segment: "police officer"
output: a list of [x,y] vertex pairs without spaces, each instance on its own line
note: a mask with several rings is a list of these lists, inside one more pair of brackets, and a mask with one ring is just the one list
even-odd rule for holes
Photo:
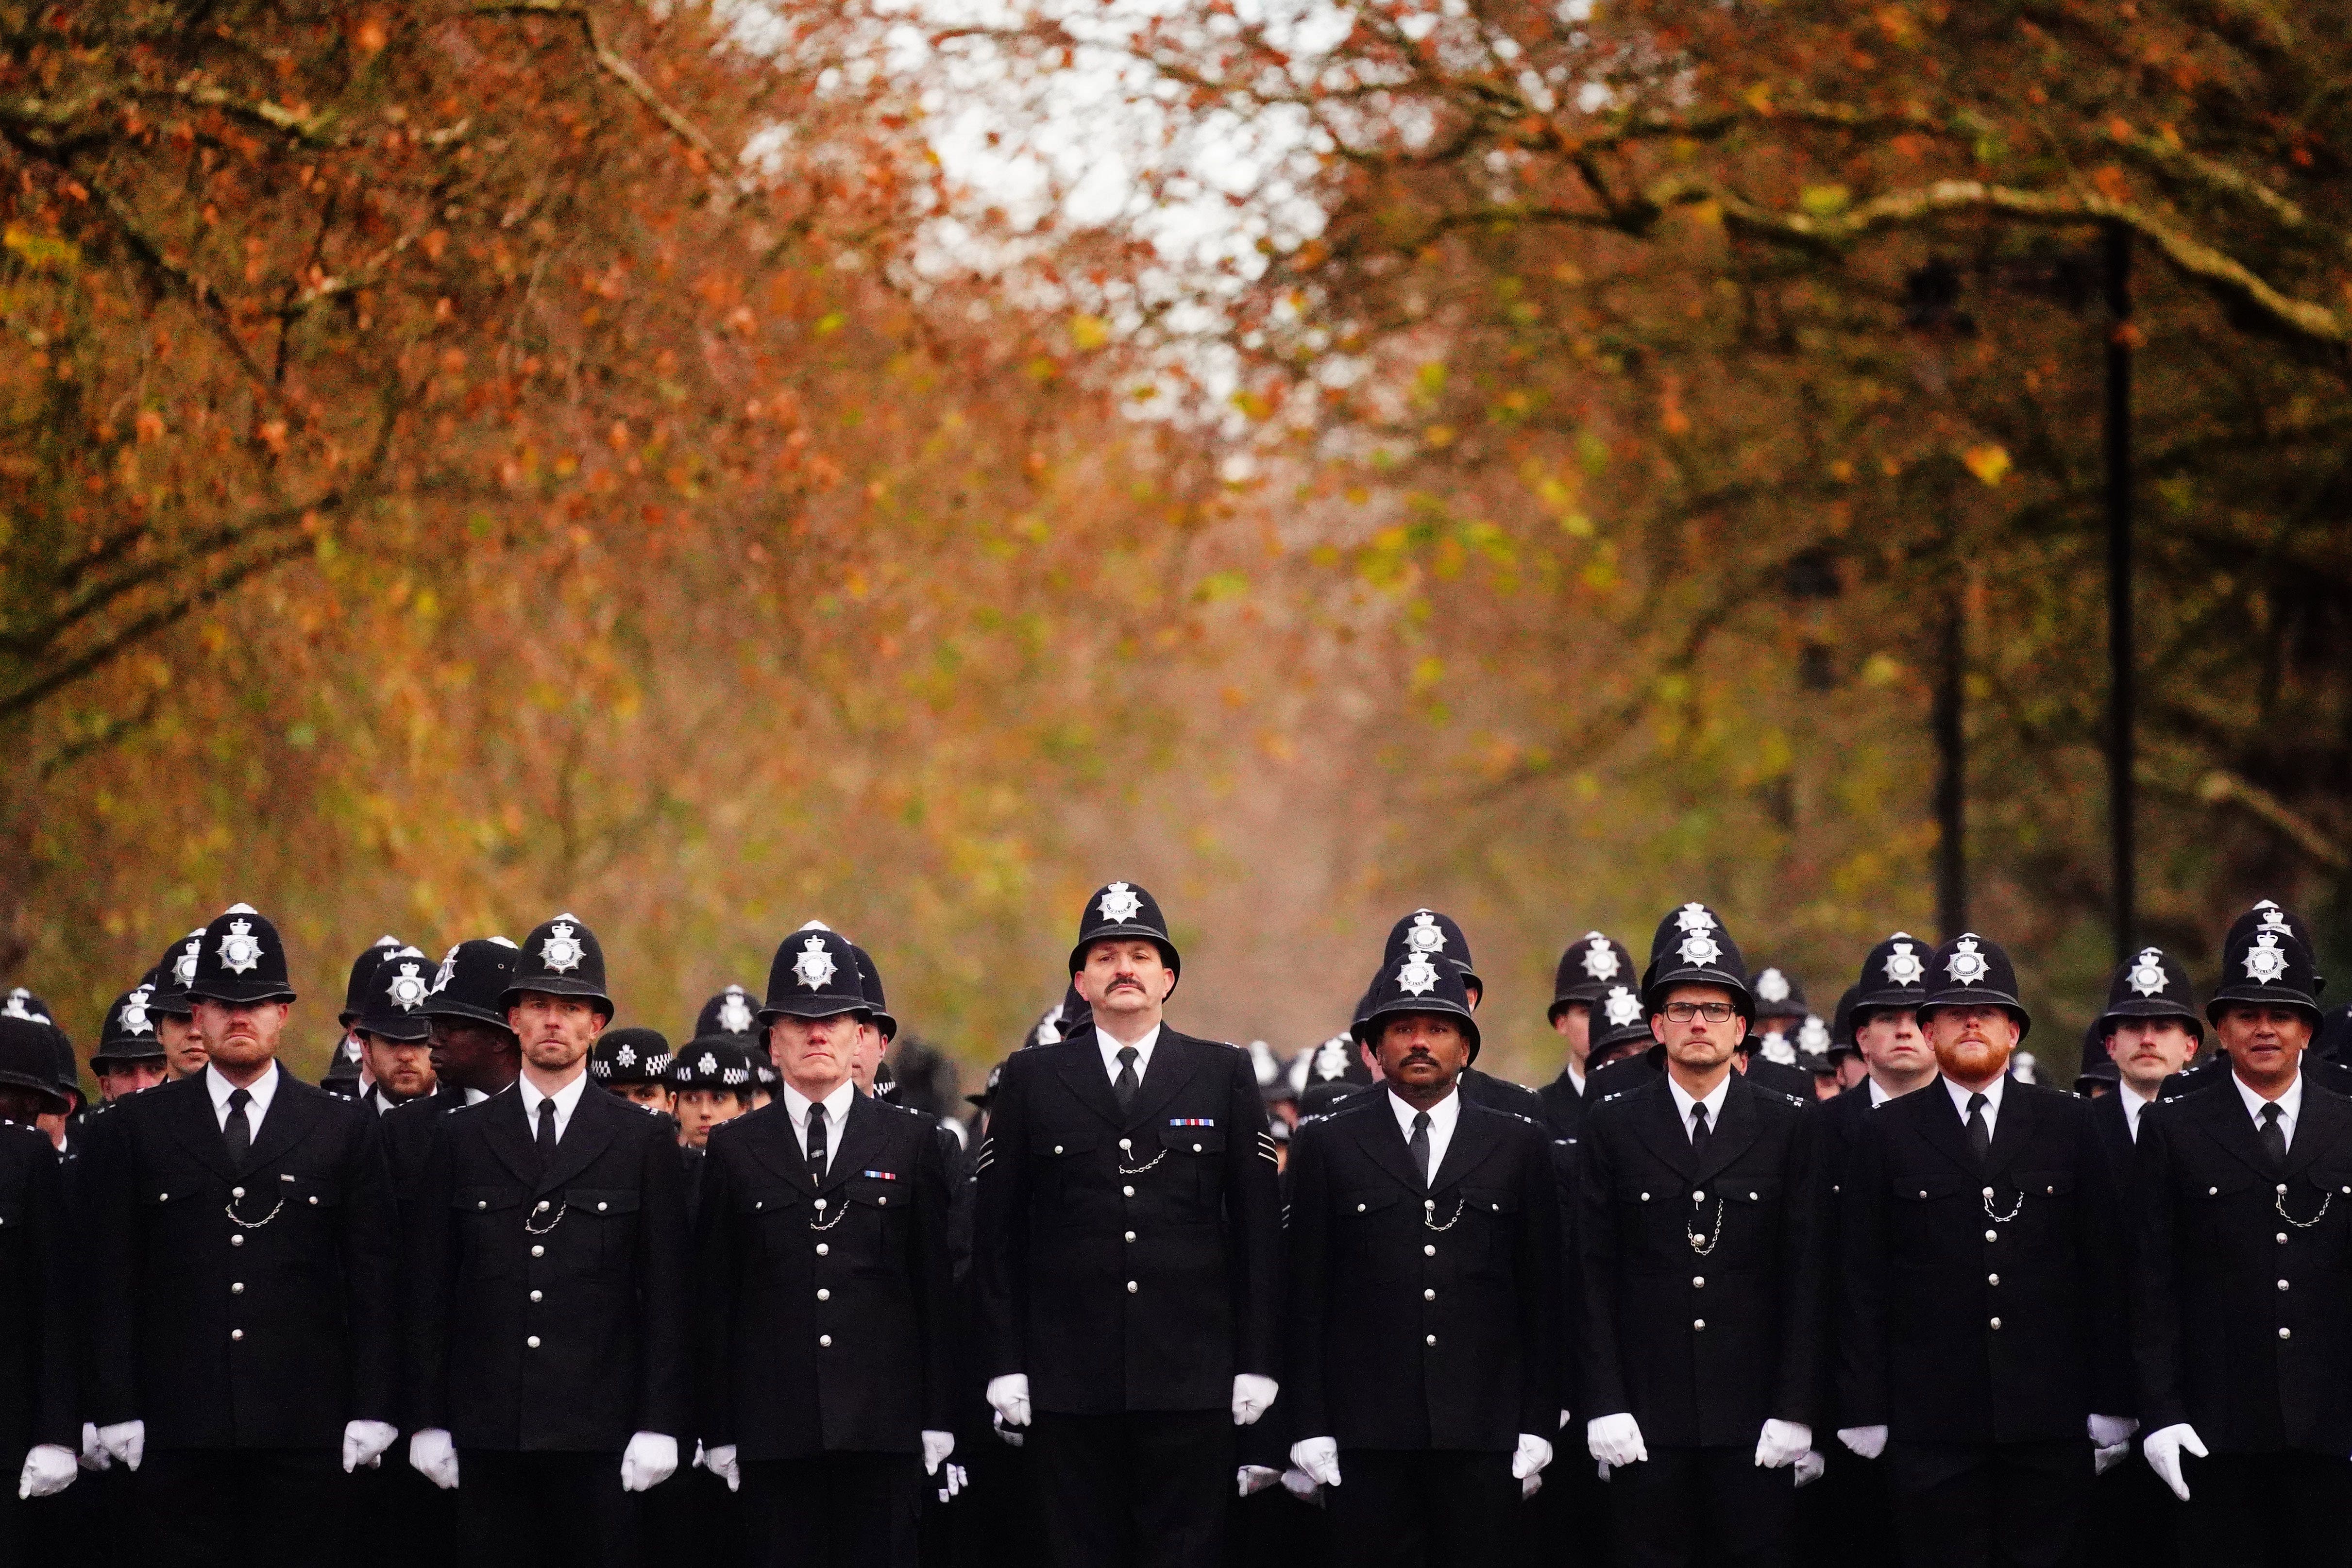
[[[383,959],[400,950],[404,946],[398,937],[386,934],[366,947],[354,959],[348,973],[345,996],[338,1021],[342,1031],[334,1047],[319,1086],[344,1098],[361,1099],[373,1082],[363,1042],[356,1027],[373,996],[378,970]],[[379,1103],[374,1108],[381,1112],[390,1107]],[[412,956],[422,956],[411,948]]]
[[373,949],[377,960],[348,1035],[361,1045],[364,1082],[360,1103],[380,1114],[433,1092],[436,1081],[430,1055],[430,1021],[425,1007],[435,976],[425,954],[412,946]]
[[1588,1449],[1609,1469],[1619,1561],[1632,1568],[1707,1563],[1776,1564],[1789,1557],[1797,1464],[1809,1455],[1820,1387],[1822,1208],[1811,1098],[1778,1093],[1732,1068],[1754,1001],[1739,950],[1713,909],[1693,901],[1664,916],[1654,936],[1643,997],[1651,1031],[1666,1054],[1664,1073],[1593,1106],[1585,1122],[1579,1235],[1584,1296],[1581,1324]]
[[586,925],[569,913],[537,925],[525,940],[504,995],[508,1028],[520,1042],[524,1066],[513,1089],[443,1117],[413,1211],[406,1368],[415,1426],[409,1462],[443,1488],[457,1487],[462,1541],[479,1563],[632,1565],[638,1551],[636,1494],[669,1477],[678,1464],[678,1439],[691,1432],[687,1325],[689,1255],[682,1182],[669,1123],[591,1087],[585,1058],[612,1015],[601,946]]
[[205,928],[186,991],[208,1063],[201,1072],[125,1100],[93,1123],[83,1177],[94,1342],[109,1353],[95,1359],[90,1413],[109,1458],[138,1472],[135,1492],[145,1563],[272,1565],[316,1561],[342,1519],[337,1472],[375,1463],[394,1440],[394,1207],[374,1116],[293,1078],[275,1060],[294,998],[279,934],[267,918],[240,903]]
[[2071,1562],[2095,1466],[2124,1456],[2133,1426],[2126,1369],[2104,1331],[2123,1312],[2117,1197],[2084,1101],[2008,1076],[2009,1062],[2030,1024],[2009,957],[1997,942],[1966,932],[1941,944],[1927,961],[1927,992],[1915,1011],[1939,1068],[1937,1081],[1863,1117],[1845,1175],[1841,1245],[1848,1330],[1842,1342],[1839,1439],[1865,1457],[1887,1456],[1898,1537],[1906,1567]]
[[[1389,935],[1382,956],[1383,971],[1391,971],[1417,953],[1454,970],[1462,980],[1470,1009],[1475,1014],[1483,998],[1483,981],[1475,971],[1465,935],[1456,921],[1440,912],[1422,907],[1399,919]],[[1534,1090],[1471,1067],[1463,1072],[1458,1088],[1468,1099],[1540,1123],[1544,1118],[1544,1104]],[[1350,1028],[1368,1066],[1373,1065],[1360,1031],[1371,998],[1369,993],[1360,1003]]]
[[1566,1053],[1559,1076],[1537,1091],[1544,1108],[1544,1119],[1556,1138],[1577,1138],[1586,1103],[1585,1094],[1592,1041],[1595,1007],[1613,982],[1633,979],[1632,956],[1622,945],[1595,929],[1569,946],[1559,961],[1548,1021],[1564,1041]]
[[[2221,946],[2225,954],[2266,934],[2283,940],[2291,939],[2315,957],[2322,949],[2303,920],[2268,897],[2258,901],[2233,921]],[[2216,1051],[2163,1083],[2158,1097],[2166,1098],[2222,1087],[2231,1082],[2233,1068],[2226,1051]],[[2341,1094],[2352,1095],[2352,1064],[2339,1061],[2315,1049],[2306,1051],[2301,1061],[2301,1071],[2306,1079]],[[2308,977],[2315,998],[2325,993],[2326,977],[2315,970]]]
[[77,1337],[72,1318],[72,1249],[54,1146],[33,1124],[35,1115],[62,1103],[49,1070],[50,1027],[25,1019],[0,1016],[0,1463],[10,1464],[15,1485],[0,1482],[0,1562],[29,1562],[27,1501],[60,1492],[76,1479],[79,1427]]
[[194,977],[206,929],[200,927],[173,945],[147,977],[152,992],[149,1005],[156,1021],[158,1036],[165,1051],[169,1075],[175,1080],[197,1075],[205,1066],[204,1045],[194,1026],[189,987]]
[[1078,1037],[1014,1053],[999,1082],[977,1167],[976,1258],[988,1401],[1010,1426],[1025,1428],[1053,1560],[1066,1568],[1117,1568],[1216,1563],[1236,1468],[1233,1426],[1255,1422],[1273,1402],[1278,1308],[1279,1198],[1271,1136],[1246,1053],[1166,1028],[1161,1009],[1179,978],[1180,957],[1155,902],[1140,886],[1114,881],[1089,898],[1068,967],[1091,1011],[1092,1028]]
[[2221,979],[2207,1009],[2231,1071],[2228,1086],[2161,1102],[2142,1113],[2137,1145],[2140,1196],[2134,1342],[2150,1466],[2186,1503],[2181,1543],[2183,1562],[2302,1565],[2347,1562],[2343,1521],[2352,1502],[2352,1102],[2305,1078],[2301,1061],[2319,1019],[2311,953],[2291,933],[2248,928],[2224,949]]
[[751,1112],[753,1078],[751,1046],[740,1037],[724,1035],[701,1037],[673,1054],[667,1077],[681,1148],[703,1151],[711,1129]]
[[157,1020],[150,1007],[152,988],[143,983],[119,996],[109,1008],[90,1064],[100,1089],[101,1106],[164,1082],[168,1076],[166,1055],[157,1031]]
[[2132,1166],[2129,1152],[2136,1144],[2142,1117],[2168,1079],[2185,1071],[2202,1045],[2204,1029],[2189,977],[2179,962],[2158,947],[2147,946],[2122,965],[2112,977],[2106,1006],[2093,1025],[2100,1053],[2113,1067],[2115,1089],[2094,1101],[2092,1114],[2128,1196]]
[[446,1114],[509,1088],[520,1073],[520,1046],[505,1021],[502,999],[518,956],[516,946],[505,936],[491,936],[461,942],[448,949],[434,976],[421,1009],[426,1021],[435,1086],[430,1092],[393,1109],[382,1118],[386,1153],[404,1218],[404,1237],[413,1196],[423,1175],[425,1156]]
[[676,1057],[666,1036],[648,1027],[606,1029],[597,1039],[587,1061],[590,1076],[597,1085],[622,1099],[656,1114],[670,1115],[675,1105],[670,1076]]
[[778,949],[761,1016],[782,1081],[782,1102],[716,1128],[709,1141],[703,1214],[698,1226],[699,1333],[698,1412],[710,1469],[743,1490],[755,1563],[764,1568],[898,1568],[913,1561],[919,1470],[936,1474],[953,1450],[952,1299],[947,1231],[950,1195],[941,1144],[929,1117],[858,1093],[850,1069],[872,1022],[853,946],[830,930],[802,930]]
[[1291,1447],[1291,1463],[1327,1489],[1339,1561],[1380,1564],[1504,1561],[1516,1549],[1522,1489],[1549,1463],[1559,1419],[1559,1219],[1547,1134],[1535,1123],[1465,1100],[1458,1079],[1478,1051],[1479,1036],[1459,973],[1423,950],[1382,964],[1360,1034],[1379,1054],[1383,1085],[1297,1130],[1290,1186],[1290,1280],[1285,1320],[1291,1425],[1304,1435]]

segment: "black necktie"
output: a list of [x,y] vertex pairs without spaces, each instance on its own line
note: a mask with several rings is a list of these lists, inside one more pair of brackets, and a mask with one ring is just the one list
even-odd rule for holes
[[1114,1081],[1113,1089],[1118,1105],[1122,1112],[1128,1109],[1139,1085],[1136,1066],[1139,1057],[1138,1050],[1130,1045],[1119,1049],[1117,1055],[1121,1067]]
[[229,1162],[233,1167],[241,1167],[249,1151],[251,1141],[251,1128],[247,1108],[252,1099],[249,1091],[236,1087],[228,1097],[228,1109],[224,1126],[224,1133]]
[[1981,1092],[1973,1092],[1968,1102],[1967,1132],[1971,1147],[1980,1161],[1989,1156],[1991,1136],[1985,1112],[1989,1103],[1986,1095]]
[[1707,1108],[1703,1101],[1692,1104],[1690,1139],[1695,1164],[1704,1162],[1710,1137]]
[[557,1147],[558,1134],[556,1121],[556,1110],[551,1098],[542,1098],[537,1111],[538,1124],[536,1137],[536,1147],[542,1163],[551,1160]]
[[1409,1143],[1409,1150],[1424,1188],[1429,1186],[1431,1176],[1431,1144],[1430,1134],[1431,1119],[1427,1112],[1416,1112],[1412,1122]]
[[806,1148],[810,1175],[813,1183],[822,1184],[826,1172],[827,1161],[827,1113],[823,1103],[813,1103],[808,1113]]
[[2287,1159],[2288,1148],[2281,1107],[2273,1102],[2263,1104],[2259,1115],[2261,1125],[2259,1136],[2274,1167],[2282,1167]]

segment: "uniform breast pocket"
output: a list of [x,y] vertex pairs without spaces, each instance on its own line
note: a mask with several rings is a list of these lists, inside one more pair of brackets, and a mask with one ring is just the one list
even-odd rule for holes
[[904,1182],[875,1176],[855,1176],[844,1184],[840,1196],[846,1207],[845,1222],[851,1235],[853,1268],[858,1272],[888,1272],[898,1269],[909,1218],[910,1201]]
[[2076,1231],[2077,1181],[2073,1170],[2020,1170],[2004,1182],[1992,1183],[1990,1196],[1979,1195],[1988,1216],[1997,1224],[2019,1228],[2029,1246],[2071,1258]]
[[806,1229],[808,1216],[799,1194],[787,1187],[779,1186],[738,1191],[733,1201],[739,1235],[747,1237],[759,1253],[771,1258],[783,1256],[799,1242],[796,1233]]
[[449,1201],[453,1225],[458,1238],[460,1274],[480,1278],[497,1278],[512,1271],[520,1253],[521,1208],[528,1196],[520,1186],[458,1186]]
[[1465,1234],[1460,1239],[1468,1243],[1466,1253],[1475,1265],[1496,1270],[1507,1266],[1517,1254],[1521,1204],[1517,1191],[1506,1188],[1464,1188],[1452,1205],[1440,1200],[1425,1211],[1438,1223]]
[[1032,1134],[1029,1152],[1033,1186],[1039,1196],[1058,1202],[1066,1200],[1073,1187],[1082,1184],[1084,1173],[1091,1168],[1097,1140],[1092,1133],[1035,1131]]
[[1181,1174],[1179,1187],[1202,1210],[1213,1215],[1221,1202],[1224,1183],[1223,1161],[1227,1146],[1227,1130],[1222,1126],[1185,1125],[1179,1124],[1160,1129],[1164,1151]]
[[562,1222],[579,1225],[593,1238],[593,1245],[577,1245],[570,1249],[571,1254],[600,1270],[612,1271],[629,1267],[635,1254],[641,1196],[635,1189],[574,1189],[570,1190],[563,1198]]
[[[1721,1228],[1712,1239],[1709,1253],[1722,1257],[1727,1264],[1733,1261],[1761,1261],[1773,1250],[1779,1235],[1781,1185],[1778,1178],[1727,1176],[1717,1178],[1716,1197],[1722,1201]],[[1693,1217],[1692,1232],[1704,1235],[1706,1223],[1712,1216],[1700,1206],[1702,1211]]]

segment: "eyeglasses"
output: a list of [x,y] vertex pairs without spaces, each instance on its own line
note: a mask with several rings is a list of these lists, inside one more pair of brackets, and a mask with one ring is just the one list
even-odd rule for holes
[[1712,1024],[1729,1021],[1734,1013],[1734,1006],[1727,1002],[1712,1001],[1702,1003],[1674,1001],[1666,1004],[1664,1009],[1664,1016],[1673,1022],[1686,1023],[1701,1016]]

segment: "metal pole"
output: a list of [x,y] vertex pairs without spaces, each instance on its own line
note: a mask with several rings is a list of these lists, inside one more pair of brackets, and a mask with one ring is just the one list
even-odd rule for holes
[[2104,229],[2105,284],[2108,319],[2105,444],[2108,559],[2108,646],[2110,665],[2109,767],[2114,936],[2118,963],[2134,951],[2136,915],[2134,741],[2135,694],[2132,604],[2131,299],[2129,290],[2131,234],[2121,224],[2109,223]]

